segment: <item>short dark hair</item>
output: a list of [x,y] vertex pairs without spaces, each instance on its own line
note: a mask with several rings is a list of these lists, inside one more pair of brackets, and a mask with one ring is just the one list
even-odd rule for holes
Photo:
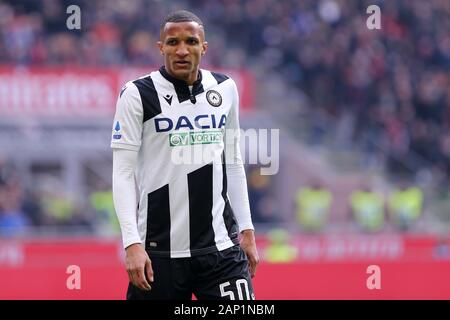
[[163,31],[166,24],[166,23],[171,22],[195,22],[199,24],[199,25],[203,27],[204,25],[200,18],[198,16],[191,12],[186,10],[178,10],[167,15],[162,24],[160,30]]

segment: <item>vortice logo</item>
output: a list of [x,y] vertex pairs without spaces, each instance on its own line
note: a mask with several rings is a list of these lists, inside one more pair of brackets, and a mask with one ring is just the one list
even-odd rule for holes
[[223,141],[223,132],[220,130],[207,130],[209,131],[191,132],[187,132],[173,133],[169,134],[169,142],[171,147],[204,144],[217,144]]
[[176,134],[170,134],[169,140],[170,144],[170,146],[174,146],[185,145],[187,144],[185,140],[186,140],[187,134],[183,133],[180,133]]

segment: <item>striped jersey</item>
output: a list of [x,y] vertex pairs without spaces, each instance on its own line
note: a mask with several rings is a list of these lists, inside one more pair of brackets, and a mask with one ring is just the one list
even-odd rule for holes
[[235,82],[230,78],[224,75],[201,69],[196,82],[190,88],[186,83],[171,76],[162,66],[160,69],[136,80],[128,82],[122,89],[118,99],[112,132],[111,147],[138,151],[138,160],[136,175],[138,201],[137,223],[139,235],[146,248],[152,255],[176,258],[195,256],[226,249],[238,243],[238,226],[227,195],[227,182],[224,135],[226,129],[238,129],[238,93]]

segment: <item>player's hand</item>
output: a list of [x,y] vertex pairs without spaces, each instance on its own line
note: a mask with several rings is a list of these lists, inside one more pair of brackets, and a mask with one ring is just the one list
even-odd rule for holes
[[241,234],[242,236],[240,241],[240,245],[246,254],[249,262],[249,266],[250,272],[252,279],[256,274],[256,270],[257,266],[259,263],[259,256],[257,251],[254,233],[254,231],[249,229],[250,230],[244,230]]
[[147,291],[151,290],[151,286],[149,282],[153,282],[153,271],[151,261],[148,255],[144,249],[141,244],[137,243],[131,245],[126,248],[126,268],[129,278],[130,282],[135,286],[143,290]]

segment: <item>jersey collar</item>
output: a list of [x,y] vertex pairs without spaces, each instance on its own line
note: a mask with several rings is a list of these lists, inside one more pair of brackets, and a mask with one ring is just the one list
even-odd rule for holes
[[179,101],[179,103],[189,100],[194,104],[196,103],[196,96],[204,91],[202,83],[202,74],[199,69],[197,80],[193,83],[192,92],[192,96],[188,86],[186,82],[182,80],[176,78],[170,75],[167,71],[163,65],[159,70],[161,74],[165,79],[173,84]]

